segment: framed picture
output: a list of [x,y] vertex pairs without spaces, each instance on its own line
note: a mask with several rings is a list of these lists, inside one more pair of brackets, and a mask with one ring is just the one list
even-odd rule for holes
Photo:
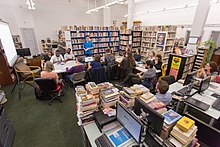
[[194,36],[190,36],[188,42],[188,44],[197,45],[199,37]]
[[160,31],[162,32],[157,32],[156,39],[156,48],[159,48],[163,50],[164,51],[166,43],[167,32],[164,32]]

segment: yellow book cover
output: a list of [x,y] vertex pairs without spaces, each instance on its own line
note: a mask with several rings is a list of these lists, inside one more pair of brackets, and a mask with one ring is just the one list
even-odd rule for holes
[[195,123],[195,121],[185,116],[184,116],[177,122],[176,126],[180,129],[185,132],[189,132],[188,131]]

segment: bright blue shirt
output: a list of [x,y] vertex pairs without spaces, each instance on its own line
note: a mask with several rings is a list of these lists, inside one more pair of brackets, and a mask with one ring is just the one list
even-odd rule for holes
[[[85,40],[84,45],[85,50],[86,49],[89,48],[93,48],[94,46],[92,41],[91,41],[86,42]],[[91,49],[84,52],[86,53],[84,54],[88,55],[92,55],[92,50]]]

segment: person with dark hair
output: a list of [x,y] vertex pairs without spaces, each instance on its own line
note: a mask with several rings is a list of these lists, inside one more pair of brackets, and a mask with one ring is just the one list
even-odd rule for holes
[[154,66],[157,70],[161,70],[162,62],[162,56],[159,54],[157,54],[155,58],[155,62]]
[[134,56],[135,61],[139,62],[140,61],[141,61],[140,49],[137,48],[135,53]]
[[63,57],[64,53],[65,55],[66,49],[66,44],[65,39],[61,36],[60,35],[58,45],[58,49]]
[[105,60],[106,66],[108,63],[109,62],[115,62],[115,56],[111,53],[111,49],[109,47],[106,49]]
[[88,69],[90,70],[94,68],[101,67],[102,66],[100,60],[100,55],[95,55],[94,60],[94,61],[89,62],[88,65]]
[[154,51],[150,51],[149,55],[148,60],[150,60],[154,62],[155,58],[155,52]]
[[162,102],[167,105],[168,104],[172,101],[172,94],[166,91],[170,90],[169,89],[169,85],[166,81],[162,80],[159,80],[156,85],[156,89],[157,93],[155,96],[156,98]]
[[56,50],[54,55],[51,57],[50,61],[53,63],[61,62],[65,60],[64,59],[62,55],[61,55],[59,50]]
[[84,40],[84,45],[85,55],[87,56],[91,56],[92,54],[92,50],[94,46],[92,41],[90,39],[89,35],[86,35],[85,42]]
[[208,77],[206,76],[211,76],[211,81],[215,80],[215,78],[218,74],[218,66],[216,62],[212,61],[210,61],[210,62],[206,64],[204,68],[198,70],[197,75],[198,78],[203,78],[201,79]]
[[129,83],[129,86],[133,84],[138,84],[142,83],[142,80],[145,80],[147,78],[152,78],[156,76],[156,70],[153,65],[154,65],[153,61],[149,60],[147,60],[146,63],[145,67],[148,69],[147,71],[143,73],[143,72],[135,74],[131,73],[128,74],[128,75],[123,82],[120,83],[120,85],[127,85],[125,84]]
[[73,60],[75,58],[73,54],[71,53],[71,49],[69,47],[66,51],[66,54],[64,56],[65,61]]
[[124,57],[120,64],[120,68],[127,73],[123,73],[127,75],[128,74],[133,72],[133,69],[136,65],[135,60],[132,55],[132,52],[127,52],[125,56],[125,59]]

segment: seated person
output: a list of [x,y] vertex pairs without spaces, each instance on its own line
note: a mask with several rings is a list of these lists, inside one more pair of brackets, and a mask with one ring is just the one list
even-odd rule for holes
[[150,60],[154,62],[155,60],[155,52],[154,51],[150,51],[149,55],[148,60]]
[[171,102],[172,98],[172,94],[166,91],[170,90],[169,89],[169,85],[166,81],[162,80],[159,80],[156,85],[156,89],[157,93],[155,96],[156,98],[162,102],[167,105]]
[[131,49],[129,45],[127,45],[125,49],[125,51],[123,55],[125,57],[127,56],[125,55],[129,52],[131,52]]
[[127,52],[125,56],[125,59],[124,57],[120,64],[120,69],[124,72],[126,73],[121,73],[127,75],[130,73],[133,73],[133,69],[136,65],[134,57],[132,56],[132,52]]
[[54,66],[52,62],[48,61],[47,61],[45,65],[44,71],[41,72],[41,78],[54,78],[54,79],[58,85],[58,80],[59,78],[57,73],[56,72],[52,72],[53,69],[54,71]]
[[73,73],[77,73],[81,72],[85,70],[85,67],[83,63],[82,64],[82,59],[79,55],[76,59],[76,65],[75,65],[69,69],[68,66],[66,69],[67,75],[68,73],[67,77],[68,79],[72,79],[72,75]]
[[122,85],[127,85],[125,84],[129,83],[129,86],[133,84],[139,84],[143,82],[141,81],[143,81],[148,78],[148,79],[152,78],[156,76],[156,69],[152,66],[154,65],[153,61],[147,60],[146,63],[146,65],[145,65],[148,70],[144,73],[143,72],[135,74],[131,73],[130,72],[124,81],[119,84]]
[[64,61],[64,59],[62,55],[61,55],[59,50],[56,50],[54,55],[52,56],[50,61],[53,63],[56,63]]
[[71,53],[71,49],[69,47],[66,51],[66,54],[64,56],[65,61],[67,61],[75,59],[74,55]]
[[114,62],[115,64],[115,56],[111,53],[111,49],[109,47],[106,49],[105,60],[106,65],[110,62]]
[[135,61],[139,62],[140,61],[141,61],[140,49],[137,48],[136,50],[136,54],[135,52],[134,57]]
[[155,62],[154,66],[157,70],[161,70],[162,62],[162,56],[159,54],[157,54],[155,58]]
[[50,51],[46,50],[44,54],[43,52],[43,58],[44,62],[50,61],[51,57],[52,57],[52,53]]
[[94,61],[89,62],[88,65],[88,70],[92,70],[93,68],[97,68],[102,66],[100,60],[100,55],[95,55],[94,60]]
[[201,79],[208,77],[206,76],[211,76],[211,81],[214,81],[216,76],[218,75],[218,66],[216,62],[212,61],[211,61],[205,65],[205,68],[199,69],[197,73],[197,78],[203,78]]

